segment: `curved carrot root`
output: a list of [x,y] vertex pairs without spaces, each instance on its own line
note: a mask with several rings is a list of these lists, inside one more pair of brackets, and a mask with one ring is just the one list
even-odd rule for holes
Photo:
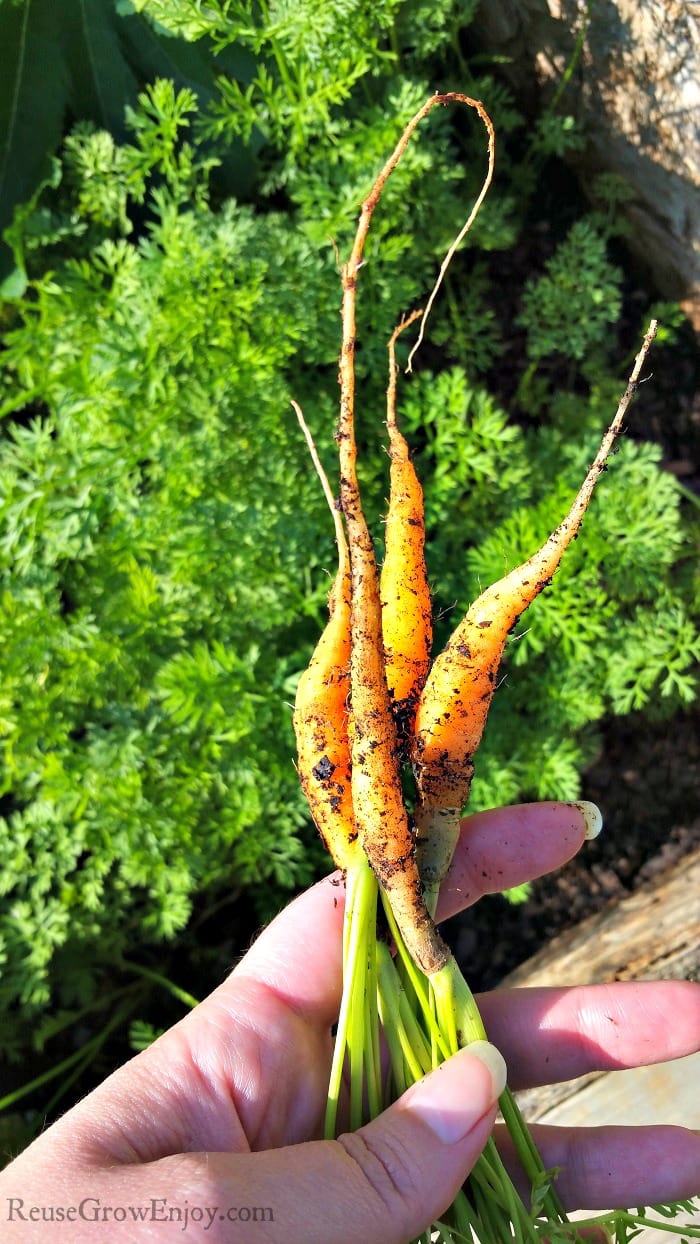
[[350,677],[353,721],[351,752],[352,768],[352,802],[360,841],[378,881],[386,892],[410,953],[428,976],[439,970],[449,960],[449,951],[443,943],[426,908],[416,861],[414,838],[404,804],[400,778],[398,741],[385,674],[378,575],[373,547],[362,509],[356,475],[356,447],[352,424],[341,420],[339,435],[341,468],[341,497],[348,530],[352,576]]
[[351,579],[349,554],[342,522],[308,428],[297,402],[292,402],[306,439],[334,519],[338,556],[338,569],[329,598],[330,617],[310,661],[298,684],[293,719],[297,743],[299,776],[315,822],[325,845],[337,866],[345,871],[351,867],[359,849],[352,801],[351,778],[351,757],[347,731],[351,635],[350,620]]
[[387,425],[390,441],[390,497],[385,533],[385,556],[380,578],[380,590],[386,675],[401,750],[405,751],[412,732],[418,700],[429,671],[432,642],[432,618],[430,594],[424,551],[425,531],[423,493],[404,437],[397,425],[396,410],[397,366],[395,356],[395,343],[400,333],[423,313],[417,310],[397,326],[389,342],[389,383],[387,393]]
[[450,953],[438,933],[426,906],[415,856],[415,841],[404,805],[401,785],[398,742],[385,671],[380,595],[375,554],[361,504],[357,478],[354,421],[356,310],[357,278],[371,218],[387,180],[398,163],[417,125],[435,105],[462,102],[477,110],[489,133],[489,181],[493,165],[493,127],[481,103],[457,92],[431,96],[408,123],[363,204],[351,254],[342,271],[342,343],[340,359],[340,416],[337,436],[340,460],[341,502],[347,529],[352,573],[350,680],[353,718],[352,767],[352,789],[355,818],[364,852],[387,895],[408,950],[425,973],[431,976],[449,961]]
[[[495,162],[495,131],[490,118],[481,103],[456,94],[450,97],[465,102],[476,108],[488,134],[488,168],[481,189],[468,218],[446,253],[441,265],[439,273],[428,299],[422,317],[418,337],[409,354],[406,371],[411,373],[413,360],[424,338],[426,324],[445,275],[455,253],[470,230],[482,206],[491,184],[493,177]],[[445,95],[445,99],[451,98]]]
[[636,388],[641,369],[656,332],[656,321],[651,322],[614,419],[566,517],[535,554],[485,591],[472,606],[433,665],[418,706],[412,756],[421,802],[417,812],[419,861],[424,878],[433,892],[449,865],[459,830],[459,816],[468,796],[473,772],[473,758],[482,736],[507,636],[526,608],[552,578],[569,543],[578,532],[593,491]]

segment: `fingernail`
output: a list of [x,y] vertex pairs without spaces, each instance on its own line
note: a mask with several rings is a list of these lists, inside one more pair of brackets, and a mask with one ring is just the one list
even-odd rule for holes
[[[464,1138],[494,1105],[505,1087],[507,1076],[506,1064],[500,1052],[487,1041],[477,1041],[464,1048],[414,1086],[404,1096],[402,1104],[425,1122],[443,1144],[453,1144]],[[478,1064],[486,1068],[488,1075],[484,1076]]]
[[507,1078],[507,1069],[505,1060],[499,1050],[489,1042],[484,1040],[471,1043],[467,1048],[467,1053],[483,1062],[489,1070],[492,1078],[494,1100],[501,1096],[506,1086]]
[[597,805],[589,801],[581,801],[574,804],[581,812],[585,822],[585,839],[590,841],[598,837],[603,827],[603,820],[602,815]]

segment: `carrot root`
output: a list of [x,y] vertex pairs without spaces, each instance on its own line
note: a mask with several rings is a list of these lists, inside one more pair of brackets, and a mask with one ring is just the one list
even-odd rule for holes
[[[531,557],[479,596],[430,670],[431,609],[424,555],[423,497],[396,415],[395,339],[421,312],[400,323],[391,338],[387,417],[391,462],[391,490],[381,584],[357,480],[354,405],[355,304],[357,279],[370,220],[384,186],[420,120],[436,105],[462,101],[477,110],[488,131],[488,172],[473,211],[447,255],[422,316],[419,338],[409,356],[409,369],[449,261],[478,212],[493,174],[494,132],[481,103],[454,92],[431,97],[410,120],[363,205],[351,255],[342,270],[343,295],[339,425],[340,513],[299,407],[294,405],[334,518],[339,564],[329,599],[329,620],[299,686],[294,714],[301,780],[317,825],[334,859],[348,874],[343,940],[343,993],[329,1089],[325,1135],[335,1136],[340,1093],[349,1078],[349,1119],[352,1129],[382,1112],[385,1094],[380,1057],[379,1011],[393,1060],[395,1095],[463,1045],[486,1036],[476,1003],[434,922],[438,891],[451,862],[473,773],[473,758],[481,739],[507,636],[522,612],[550,580],[577,531],[633,395],[657,325],[652,321],[613,421],[565,519]],[[535,1240],[539,1227],[514,1188],[491,1138],[471,1173],[472,1198],[458,1192],[444,1237]],[[500,1098],[504,1120],[537,1199],[546,1234],[568,1235],[568,1219],[508,1088]],[[400,766],[409,750],[418,788],[415,830],[406,812]],[[396,944],[398,971],[385,944],[377,941],[376,915],[379,884],[388,929]]]
[[380,591],[386,675],[402,753],[406,752],[413,729],[418,700],[429,671],[432,642],[432,610],[425,554],[425,530],[423,494],[406,441],[398,426],[396,409],[397,369],[395,347],[398,336],[423,313],[418,310],[400,322],[389,340],[389,382],[387,392],[387,427],[389,435],[390,469],[390,498],[385,530],[385,556],[380,578]]
[[357,276],[372,215],[387,181],[421,120],[437,105],[460,101],[476,109],[489,131],[489,175],[492,169],[492,126],[481,103],[457,92],[432,96],[409,121],[364,202],[350,256],[342,271],[342,340],[339,369],[340,409],[337,437],[340,464],[341,504],[346,526],[351,568],[351,637],[350,682],[353,722],[351,750],[352,802],[360,842],[379,881],[386,892],[407,946],[427,975],[432,975],[447,963],[451,954],[441,939],[426,906],[416,860],[414,836],[404,804],[400,773],[400,752],[386,676],[381,603],[375,552],[362,508],[356,468],[356,444],[354,422],[356,313]]
[[434,662],[418,706],[412,756],[419,793],[417,820],[420,827],[422,868],[433,885],[444,873],[446,851],[440,839],[441,811],[447,823],[459,815],[468,798],[473,770],[473,759],[483,733],[507,636],[526,608],[551,580],[569,544],[577,534],[596,484],[637,387],[641,370],[656,332],[657,322],[651,321],[615,415],[566,517],[532,556],[486,590],[470,608],[440,656]]
[[327,849],[338,867],[346,871],[351,868],[359,850],[351,793],[351,755],[347,729],[351,632],[350,623],[350,560],[342,520],[335,506],[331,490],[302,411],[296,402],[292,402],[333,516],[338,550],[338,569],[329,598],[329,619],[309,663],[298,684],[293,719],[298,751],[298,769],[300,780],[316,825]]

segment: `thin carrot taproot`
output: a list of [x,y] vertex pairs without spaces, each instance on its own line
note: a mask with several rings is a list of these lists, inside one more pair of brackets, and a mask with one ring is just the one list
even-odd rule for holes
[[353,734],[351,748],[353,809],[361,843],[374,872],[387,895],[409,949],[428,976],[441,968],[450,956],[425,907],[415,855],[414,837],[404,803],[400,778],[398,740],[385,673],[379,583],[375,553],[362,508],[356,472],[356,443],[348,403],[344,404],[338,433],[341,468],[341,500],[347,528],[352,574],[350,679],[353,722]]
[[427,889],[429,906],[433,907],[437,890],[450,862],[459,832],[459,819],[469,793],[474,768],[473,759],[483,733],[507,637],[525,609],[549,583],[559,565],[565,551],[578,532],[592,494],[620,428],[639,379],[641,369],[656,332],[656,321],[651,322],[614,418],[567,515],[538,551],[481,594],[454,632],[445,650],[435,659],[419,702],[412,748],[412,759],[419,795],[416,816],[419,865]]
[[362,507],[356,468],[357,453],[354,423],[356,320],[356,289],[363,251],[372,216],[386,182],[398,163],[418,123],[437,105],[460,101],[477,110],[489,133],[489,182],[493,166],[493,128],[481,102],[456,92],[431,96],[407,124],[394,149],[378,175],[362,207],[350,257],[342,269],[342,340],[339,369],[340,412],[337,436],[340,465],[341,504],[345,520],[351,564],[351,644],[350,675],[353,727],[351,748],[353,808],[360,841],[373,870],[387,896],[408,949],[428,977],[439,971],[451,957],[427,909],[415,856],[414,833],[404,804],[400,773],[398,741],[385,670],[379,578],[374,548]]
[[307,668],[300,678],[296,694],[293,721],[297,743],[299,776],[315,822],[324,843],[337,866],[347,872],[356,860],[359,847],[352,802],[351,777],[351,758],[347,727],[350,684],[350,605],[351,583],[349,554],[343,524],[309,430],[299,405],[293,401],[293,405],[333,516],[338,554],[338,567],[329,597],[329,618]]
[[397,366],[395,354],[396,339],[423,313],[419,310],[400,321],[389,341],[389,381],[387,391],[387,423],[391,464],[389,505],[385,528],[385,554],[380,577],[380,591],[386,675],[401,751],[405,752],[412,734],[417,704],[429,671],[432,643],[432,610],[425,554],[425,528],[423,492],[405,438],[397,424]]
[[488,138],[488,168],[480,191],[473,205],[469,216],[445,254],[436,280],[427,301],[422,316],[418,336],[408,356],[406,372],[411,373],[413,360],[423,341],[426,327],[433,305],[452,259],[465,237],[470,231],[481,209],[492,182],[495,164],[495,132],[493,124],[487,112],[478,101],[469,100],[465,97],[457,95],[452,97],[469,103],[476,108],[487,132]]

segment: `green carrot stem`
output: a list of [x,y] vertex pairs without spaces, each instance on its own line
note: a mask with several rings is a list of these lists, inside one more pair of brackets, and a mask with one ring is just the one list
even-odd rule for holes
[[[546,1173],[546,1169],[510,1089],[507,1086],[499,1101],[500,1108],[522,1164],[531,1183],[535,1183]],[[453,960],[454,969],[450,963],[442,972],[450,979],[450,986],[455,996],[456,1020],[462,1046],[473,1040],[487,1039],[487,1034],[472,992]],[[568,1221],[561,1202],[554,1189],[550,1185],[543,1200],[543,1207],[553,1221]]]
[[455,1244],[455,1239],[449,1227],[444,1222],[439,1222],[435,1225],[440,1229],[440,1244]]
[[[540,1178],[547,1173],[545,1167],[516,1101],[510,1089],[507,1086],[499,1101],[500,1109],[509,1132],[515,1143],[522,1164],[532,1186],[539,1182]],[[565,1222],[569,1221],[561,1201],[550,1179],[541,1205],[550,1220]]]
[[493,1188],[479,1179],[479,1168],[482,1164],[481,1160],[473,1170],[469,1179],[469,1188],[474,1207],[477,1223],[477,1237],[480,1244],[501,1244],[504,1238],[510,1241],[512,1236],[509,1222],[507,1225],[507,1236],[505,1232],[504,1214],[501,1207],[495,1198]]
[[162,974],[146,966],[129,960],[123,959],[120,964],[126,969],[146,979],[158,984],[170,993],[174,997],[190,1009],[196,1008],[199,1004],[199,1000],[166,977]]
[[435,1014],[440,1031],[445,1037],[448,1043],[450,1054],[455,1054],[460,1047],[460,1041],[458,1037],[456,1021],[456,1002],[454,990],[454,975],[458,970],[455,960],[451,958],[443,969],[430,978],[431,993],[435,1004]]
[[607,1213],[578,1220],[571,1225],[578,1232],[589,1232],[594,1229],[615,1230],[617,1240],[626,1241],[630,1238],[629,1230],[637,1231],[641,1228],[653,1227],[653,1229],[677,1235],[682,1235],[684,1239],[700,1239],[700,1226],[689,1224],[675,1223],[655,1217],[651,1219],[640,1211],[636,1213],[624,1210],[617,1210]]
[[[338,1106],[341,1092],[343,1072],[347,1052],[354,1052],[356,1082],[358,1075],[357,1065],[358,1055],[362,1063],[365,972],[365,961],[362,951],[367,946],[366,925],[368,913],[372,909],[371,892],[374,887],[374,910],[376,914],[376,882],[365,857],[360,856],[355,867],[348,872],[346,880],[346,899],[343,940],[343,991],[331,1069],[323,1135],[328,1139],[336,1136]],[[358,980],[361,988],[361,1003],[359,1012],[360,1028],[358,1033],[358,1011],[357,994]],[[360,1084],[360,1100],[362,1100],[362,1089]]]
[[421,1010],[421,1015],[427,1032],[433,1036],[440,1051],[441,1059],[448,1057],[451,1051],[446,1040],[440,1031],[431,1009],[430,996],[427,978],[419,971],[408,953],[388,900],[382,890],[382,901],[389,926],[404,971],[414,991]]
[[402,1039],[399,1030],[399,985],[393,961],[388,948],[384,943],[379,943],[377,949],[378,985],[378,1007],[383,1030],[389,1050],[392,1073],[397,1094],[401,1095],[409,1085],[410,1079],[406,1073]]
[[363,860],[358,870],[358,883],[354,901],[353,932],[350,961],[347,975],[351,996],[351,1017],[348,1033],[348,1048],[350,1071],[350,1130],[357,1130],[365,1120],[364,1115],[367,1057],[368,1052],[374,1065],[374,1057],[371,1047],[368,1051],[366,1039],[368,1028],[368,987],[369,961],[376,944],[376,913],[378,886],[367,860]]
[[[443,969],[430,978],[431,987],[437,1003],[437,1017],[441,1031],[450,1033],[451,1040],[456,1029],[457,1047],[467,1045],[472,1041],[488,1039],[476,1002],[454,959],[451,959]],[[510,1090],[506,1088],[498,1103],[520,1159],[531,1183],[535,1183],[546,1173],[544,1165]],[[543,1207],[549,1219],[555,1222],[568,1222],[567,1217],[558,1196],[550,1185],[543,1199]],[[507,1196],[511,1211],[514,1194],[511,1182],[496,1153],[497,1162],[505,1179],[499,1170],[497,1181]]]
[[386,947],[380,947],[380,953],[378,977],[380,1014],[392,1061],[392,1069],[397,1086],[405,1086],[419,1080],[428,1068],[422,1066],[405,1026],[402,1004],[402,990],[391,955]]
[[476,1232],[476,1220],[473,1210],[463,1189],[460,1189],[456,1197],[452,1207],[457,1231],[468,1240],[470,1239],[469,1231],[473,1234]]
[[421,1074],[426,1074],[437,1065],[434,1061],[432,1047],[428,1046],[423,1032],[405,994],[401,991],[399,1001],[399,1012],[401,1022],[411,1049],[414,1052],[419,1065],[422,1069]]
[[[367,1089],[369,1118],[376,1117],[383,1109],[380,1031],[378,1004],[378,974],[377,953],[378,945],[376,936],[370,935],[368,949],[368,967],[365,1006],[366,1029],[365,1034],[365,1048],[367,1052]],[[375,900],[374,919],[376,925],[376,902]]]
[[86,1058],[95,1054],[100,1048],[108,1036],[126,1017],[133,1008],[133,1003],[118,1010],[98,1033],[88,1042],[66,1058],[11,1092],[0,1098],[0,1112],[4,1111],[28,1094],[40,1088],[77,1064],[82,1065]]
[[[443,969],[431,978],[431,984],[437,1000],[440,1026],[444,1020],[456,1026],[458,1037],[458,1048],[477,1040],[488,1040],[487,1035],[475,999],[453,956]],[[452,1016],[449,1021],[446,1013],[448,1008],[452,1008]]]

